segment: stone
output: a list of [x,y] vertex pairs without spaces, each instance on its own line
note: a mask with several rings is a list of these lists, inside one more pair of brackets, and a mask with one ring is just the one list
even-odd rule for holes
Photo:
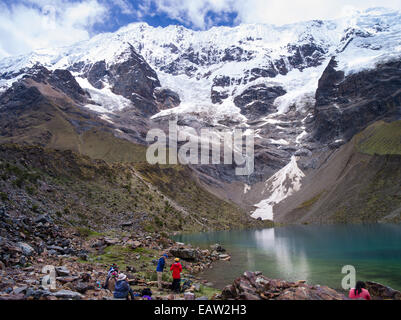
[[25,298],[31,297],[36,300],[37,300],[43,297],[47,297],[53,294],[48,290],[44,290],[38,289],[40,290],[36,290],[29,288],[26,291]]
[[124,227],[122,228],[127,227],[131,227],[133,224],[133,222],[129,221],[127,222],[125,222],[121,224],[121,227]]
[[59,277],[57,277],[56,280],[63,284],[74,282],[80,279],[80,277],[63,276]]
[[94,290],[94,286],[88,283],[80,282],[78,282],[74,287],[76,291],[77,291],[82,294],[84,294],[87,292],[85,291]]
[[34,221],[35,224],[41,223],[45,224],[46,223],[52,223],[51,217],[50,219],[49,217],[45,215],[41,215],[37,217]]
[[232,258],[228,255],[226,254],[220,254],[219,257],[219,259],[224,261],[228,261]]
[[17,242],[18,247],[22,250],[22,253],[26,256],[30,256],[34,254],[35,252],[35,250],[28,244],[23,242],[19,242],[18,244]]
[[55,268],[56,270],[57,275],[61,277],[65,277],[70,275],[70,272],[68,268],[64,266],[60,266],[62,267],[57,267]]
[[303,282],[305,281],[292,282],[276,279],[270,279],[264,276],[259,272],[255,273],[255,272],[246,271],[240,278],[235,279],[232,285],[226,287],[222,290],[221,297],[223,299],[250,300],[325,300],[343,300],[347,299],[344,295],[332,289],[325,286],[310,286]]
[[140,241],[135,241],[137,240],[130,242],[130,244],[131,248],[135,249],[143,245],[142,244]]
[[64,251],[64,248],[60,247],[61,246],[49,245],[51,246],[47,246],[47,250],[51,251],[62,252]]
[[368,282],[365,282],[366,288],[369,292],[372,298],[372,299],[383,300],[389,299],[394,300],[401,300],[401,292],[393,289],[390,287],[383,285],[382,284],[370,281],[366,281]]
[[222,291],[222,299],[226,300],[231,299],[235,299],[238,295],[238,294],[234,285],[227,285]]
[[184,299],[187,300],[195,300],[195,296],[194,293],[190,292],[185,292],[184,295]]
[[56,292],[51,294],[51,295],[60,299],[71,300],[80,300],[84,298],[85,297],[81,294],[80,293],[68,290],[61,290]]
[[111,238],[105,238],[104,241],[105,244],[109,246],[118,244],[119,243],[119,239]]
[[22,286],[24,287],[19,287],[14,289],[13,292],[13,293],[17,295],[21,294],[25,294],[25,293],[28,288],[28,286]]
[[211,246],[211,249],[217,252],[226,252],[226,248],[225,250],[220,244],[215,244]]
[[184,248],[171,248],[169,252],[172,256],[180,258],[186,260],[190,260],[194,261],[198,260],[198,251],[194,249]]

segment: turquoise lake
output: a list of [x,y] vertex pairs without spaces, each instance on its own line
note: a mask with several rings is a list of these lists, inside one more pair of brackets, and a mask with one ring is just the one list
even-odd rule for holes
[[317,226],[294,226],[255,230],[228,231],[188,234],[176,236],[174,240],[205,248],[216,243],[221,244],[232,257],[230,262],[220,261],[214,264],[212,268],[202,273],[203,277],[214,283],[216,287],[221,288],[230,283],[245,271],[261,271],[268,277],[289,280],[305,280],[310,284],[321,284],[337,289],[341,289],[341,282],[345,274],[341,273],[343,266],[348,265],[354,266],[356,270],[356,280],[379,282],[401,291],[401,225],[385,224],[371,224],[369,225],[339,225]]

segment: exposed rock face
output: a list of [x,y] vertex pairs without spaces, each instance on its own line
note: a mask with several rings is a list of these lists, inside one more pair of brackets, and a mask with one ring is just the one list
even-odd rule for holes
[[368,70],[364,71],[344,77],[344,72],[335,70],[337,65],[334,57],[330,62],[319,81],[319,85],[316,94],[316,103],[314,113],[314,123],[313,128],[315,138],[321,142],[331,142],[337,139],[343,139],[347,141],[355,134],[363,129],[372,122],[382,119],[393,121],[401,118],[401,111],[399,107],[401,103],[401,61],[388,62],[377,66],[375,70]]
[[246,115],[251,118],[257,118],[261,116],[265,116],[278,110],[273,106],[273,103],[277,97],[284,95],[287,92],[281,87],[268,87],[264,84],[252,86],[245,90],[241,95],[237,96],[234,100],[235,105],[241,109],[241,113]]
[[231,300],[231,299],[238,300],[345,300],[346,298],[343,294],[339,293],[332,289],[325,286],[311,286],[306,284],[302,281],[294,282],[289,282],[282,280],[270,279],[264,276],[259,272],[251,272],[247,271],[239,278],[234,281],[233,285],[230,285],[224,288],[221,295],[222,299]]
[[291,65],[298,69],[302,70],[309,67],[315,67],[319,65],[323,62],[325,58],[326,50],[318,45],[312,42],[307,43],[300,45],[288,45],[288,52],[291,54],[288,59]]
[[56,87],[68,96],[73,98],[74,100],[82,103],[88,101],[87,97],[85,97],[85,93],[76,80],[68,70],[64,70],[56,69],[50,76],[49,80],[49,84],[50,84]]
[[[26,74],[23,76],[22,81],[13,84],[24,84],[30,87],[33,86],[39,86],[39,90],[43,90],[42,92],[57,98],[57,95],[51,90],[55,90],[64,94],[75,102],[80,103],[88,103],[89,97],[80,86],[73,75],[67,70],[58,69],[51,71],[44,67],[39,65],[37,65],[25,71]],[[8,95],[16,90],[11,88],[3,94]],[[46,86],[50,86],[50,88],[46,88]]]
[[161,104],[162,105],[161,109],[166,108],[166,109],[171,108],[177,107],[181,102],[179,95],[175,92],[169,89],[165,88],[156,88],[154,92],[157,102]]
[[86,75],[89,82],[97,89],[101,89],[108,85],[110,86],[113,93],[120,95],[132,101],[137,108],[143,112],[147,116],[155,114],[159,111],[154,98],[154,89],[161,86],[156,73],[140,55],[136,53],[132,46],[118,59],[115,64],[107,66],[105,61],[99,61],[92,65]]

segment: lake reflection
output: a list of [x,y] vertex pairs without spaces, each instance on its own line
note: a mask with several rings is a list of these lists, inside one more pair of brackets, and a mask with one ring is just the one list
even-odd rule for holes
[[377,281],[401,290],[401,225],[381,224],[373,225],[342,225],[320,226],[295,226],[258,230],[212,232],[178,236],[176,240],[204,247],[217,243],[222,244],[232,256],[231,262],[219,262],[215,264],[214,268],[206,271],[203,275],[214,283],[220,288],[227,284],[247,270],[262,271],[267,277],[291,280],[305,280],[309,283],[327,285],[337,289],[341,288],[341,281],[344,276],[341,272],[343,265],[354,265],[357,271],[357,280],[368,280]]

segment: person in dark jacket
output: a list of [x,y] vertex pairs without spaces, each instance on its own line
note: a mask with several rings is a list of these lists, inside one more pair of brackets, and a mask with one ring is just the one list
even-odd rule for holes
[[127,276],[122,273],[118,276],[113,295],[114,293],[114,298],[117,299],[127,299],[128,301],[128,295],[130,295],[132,301],[134,297],[134,294],[132,290],[133,289],[131,289],[127,280]]
[[157,277],[158,285],[158,289],[162,289],[162,277],[165,266],[165,259],[169,257],[168,256],[167,254],[163,254],[158,261],[157,268],[156,267]]
[[170,271],[172,271],[173,282],[172,283],[172,290],[177,293],[181,292],[180,291],[180,287],[181,277],[180,275],[182,271],[182,266],[179,261],[180,261],[179,258],[176,258],[175,261],[170,268]]

